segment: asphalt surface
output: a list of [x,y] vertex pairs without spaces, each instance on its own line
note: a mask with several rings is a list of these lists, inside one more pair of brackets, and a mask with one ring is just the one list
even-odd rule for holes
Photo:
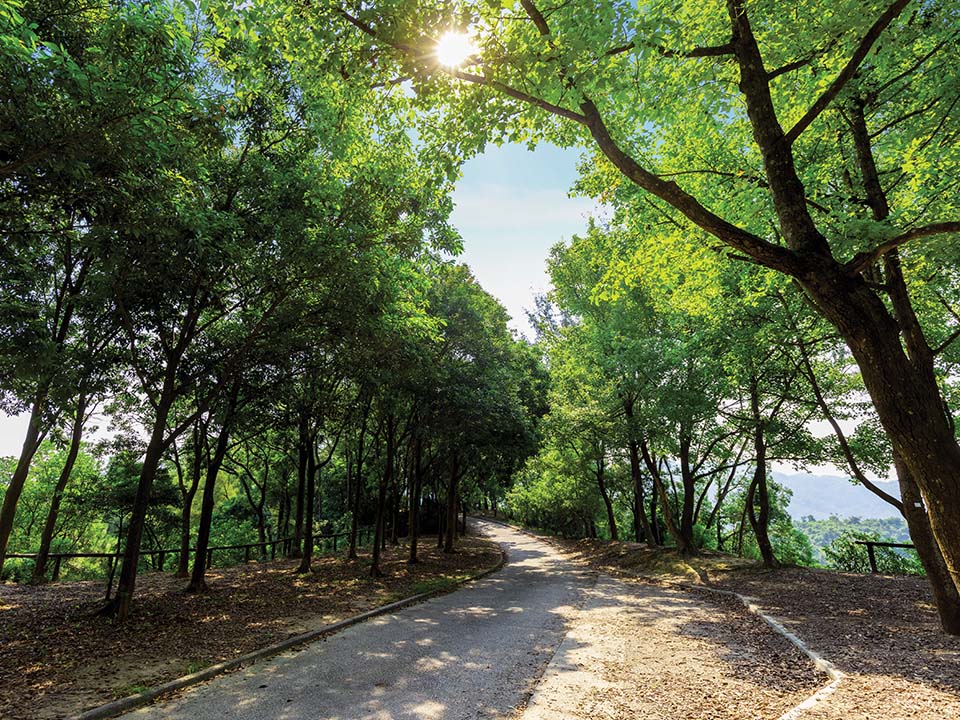
[[499,524],[474,520],[476,529],[502,545],[508,554],[508,562],[501,571],[447,595],[359,624],[296,652],[287,653],[193,689],[172,700],[127,714],[127,718],[187,718],[194,720],[233,718],[335,720],[360,719],[443,718],[447,720],[509,716],[529,698],[542,672],[565,637],[565,624],[592,583],[590,575],[568,562],[547,544]]

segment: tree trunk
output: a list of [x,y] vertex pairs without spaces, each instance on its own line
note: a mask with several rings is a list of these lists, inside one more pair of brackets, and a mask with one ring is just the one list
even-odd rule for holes
[[395,418],[391,412],[386,419],[386,453],[384,471],[379,483],[374,542],[370,572],[371,577],[380,577],[384,574],[380,568],[381,547],[385,539],[387,506],[386,499],[387,490],[393,481],[395,447]]
[[24,439],[17,465],[6,489],[2,506],[0,510],[0,572],[2,570],[6,555],[8,542],[13,528],[17,505],[28,475],[32,460],[47,430],[41,430],[42,414],[47,401],[45,395],[41,394],[35,400],[32,406],[27,432]]
[[902,511],[921,562],[926,572],[942,627],[945,632],[955,635],[960,635],[960,593],[949,574],[941,552],[932,534],[919,489],[910,474],[909,469],[898,456],[894,457],[901,494]]
[[638,543],[645,541],[652,549],[658,545],[652,530],[649,519],[646,513],[642,471],[641,472],[639,445],[634,439],[629,442],[631,477],[634,492],[633,505],[635,539]]
[[307,455],[306,479],[307,483],[303,532],[303,541],[301,559],[297,572],[303,574],[310,574],[314,540],[314,520],[316,493],[316,477],[317,465],[314,447],[316,439],[311,437]]
[[460,472],[460,462],[458,453],[454,452],[451,459],[451,468],[447,492],[447,502],[443,551],[451,554],[454,550],[454,544],[457,519],[457,504],[458,484]]
[[[754,427],[755,473],[747,495],[748,516],[758,544],[764,567],[776,568],[781,565],[775,556],[769,536],[769,524],[770,510],[766,460],[766,445],[764,433],[764,424],[760,414],[759,395],[756,378],[751,378],[750,386],[751,402],[751,409]],[[759,511],[756,510],[755,501],[759,498]]]
[[216,481],[228,449],[230,433],[239,395],[240,383],[235,381],[230,390],[230,394],[223,414],[220,432],[212,457],[208,457],[206,478],[202,500],[194,559],[190,582],[186,588],[187,592],[201,593],[206,591],[205,574],[207,567],[207,554],[212,523],[212,516],[214,507]]
[[423,442],[418,432],[414,442],[413,472],[411,479],[409,514],[409,522],[410,544],[408,563],[413,564],[418,563],[417,548],[419,536],[419,510],[422,481],[422,456]]
[[40,583],[44,582],[51,544],[55,531],[63,494],[71,476],[80,447],[83,428],[86,418],[87,396],[82,392],[78,397],[68,454],[56,484],[50,506],[42,533],[39,550],[35,563],[32,578],[34,582]]
[[121,622],[128,617],[136,581],[140,550],[151,490],[163,452],[167,418],[172,404],[172,391],[161,398],[145,455],[127,529],[127,538],[124,550],[121,569],[114,598],[101,610],[100,614],[117,617]]
[[680,532],[684,539],[684,544],[691,550],[696,549],[693,535],[694,521],[694,511],[696,492],[695,481],[691,467],[690,460],[691,438],[686,432],[682,432],[680,440],[680,454],[681,476],[683,491],[683,495],[681,507],[681,517]]
[[613,504],[606,486],[605,477],[605,460],[601,457],[595,460],[595,478],[602,498],[605,506],[608,524],[611,540],[617,541],[619,538]]
[[358,438],[356,473],[354,480],[355,492],[352,503],[351,518],[351,525],[349,538],[348,559],[357,559],[357,542],[358,524],[361,496],[364,484],[362,471],[364,454],[364,442],[370,407],[369,399],[365,406]]
[[659,496],[662,511],[667,530],[677,543],[677,550],[682,554],[690,554],[695,552],[691,538],[684,536],[676,525],[669,498],[658,468],[644,441],[640,443],[641,454],[653,480],[656,492]]
[[191,537],[191,528],[192,506],[199,484],[202,471],[202,460],[201,445],[203,441],[201,434],[204,430],[202,421],[198,419],[194,426],[193,437],[193,455],[192,459],[190,485],[181,489],[182,500],[181,517],[180,552],[178,558],[177,578],[189,578],[189,557]]
[[309,457],[309,449],[307,443],[307,427],[308,419],[305,412],[301,411],[298,423],[298,473],[295,517],[294,538],[290,557],[295,558],[302,557],[302,547],[306,489]]

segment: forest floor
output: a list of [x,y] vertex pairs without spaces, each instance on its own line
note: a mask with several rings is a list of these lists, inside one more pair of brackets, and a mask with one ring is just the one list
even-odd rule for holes
[[597,569],[624,579],[673,583],[730,590],[755,599],[764,611],[776,618],[846,675],[833,695],[801,716],[806,720],[928,720],[960,719],[960,638],[947,636],[941,631],[926,578],[851,574],[808,568],[765,569],[755,562],[711,552],[686,560],[671,550],[652,550],[638,543],[590,540],[554,541]]
[[90,615],[103,603],[104,583],[97,581],[62,582],[43,586],[0,584],[0,677],[18,680],[0,683],[0,717],[11,720],[63,717],[146,688],[402,598],[435,589],[452,588],[456,583],[498,564],[502,553],[495,543],[475,537],[464,537],[454,555],[437,552],[435,538],[422,539],[419,565],[406,565],[406,546],[386,548],[380,562],[385,575],[377,580],[368,576],[369,558],[362,549],[359,561],[347,561],[341,556],[321,556],[314,559],[314,572],[305,577],[294,573],[298,560],[283,560],[212,569],[206,574],[210,590],[201,596],[183,593],[186,581],[168,574],[152,573],[139,577],[132,616],[123,624]]

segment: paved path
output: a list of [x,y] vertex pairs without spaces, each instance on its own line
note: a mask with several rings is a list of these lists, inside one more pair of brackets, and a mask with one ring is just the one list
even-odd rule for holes
[[593,581],[591,576],[565,560],[547,544],[501,525],[476,521],[482,532],[506,548],[509,559],[503,570],[458,591],[349,628],[325,640],[202,685],[169,702],[130,713],[127,718],[187,718],[194,720],[231,718],[337,720],[357,719],[398,720],[406,718],[455,720],[507,716],[530,695],[540,674],[564,638],[566,622]]

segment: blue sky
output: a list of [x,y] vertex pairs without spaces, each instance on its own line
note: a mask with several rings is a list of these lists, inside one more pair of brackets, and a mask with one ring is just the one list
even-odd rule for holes
[[541,145],[531,152],[523,145],[506,145],[501,147],[489,146],[483,154],[467,162],[453,198],[456,206],[451,221],[463,236],[464,253],[458,258],[470,266],[481,285],[503,303],[512,318],[511,327],[530,335],[524,310],[533,308],[535,294],[545,291],[548,286],[545,263],[550,247],[583,231],[596,204],[590,199],[568,197],[568,191],[576,178],[577,151],[561,149],[550,145]]

